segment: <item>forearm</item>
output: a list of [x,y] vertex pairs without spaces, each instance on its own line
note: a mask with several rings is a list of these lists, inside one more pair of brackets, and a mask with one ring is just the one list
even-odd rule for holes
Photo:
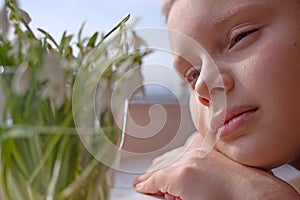
[[249,176],[242,180],[237,181],[238,187],[235,187],[231,195],[231,200],[238,200],[242,199],[246,200],[250,200],[254,199],[259,200],[300,200],[300,195],[295,189],[285,182],[272,175],[267,174],[263,171],[258,170],[254,168],[253,170],[257,171],[257,177],[254,172],[250,178]]
[[280,180],[275,183],[261,183],[261,187],[259,188],[255,188],[257,192],[258,191],[259,191],[258,196],[259,197],[255,199],[268,200],[288,200],[286,199],[293,200],[299,200],[300,198],[300,196],[297,191],[292,188],[291,186],[284,182]]
[[[252,199],[261,200],[287,200],[285,199],[294,200],[299,200],[300,196],[297,191],[285,182],[262,170],[244,166],[243,169],[238,170],[242,176],[232,176],[233,179],[230,184],[225,187],[228,188],[223,191],[226,193],[220,195],[223,199],[234,200],[241,200],[239,199],[248,200],[254,200]],[[203,138],[197,131],[188,138],[185,144],[188,148],[195,148],[200,147],[202,142]],[[230,181],[229,179],[227,183],[231,182]]]

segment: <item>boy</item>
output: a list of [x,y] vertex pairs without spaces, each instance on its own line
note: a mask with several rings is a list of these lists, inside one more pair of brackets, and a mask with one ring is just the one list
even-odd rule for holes
[[[214,150],[205,158],[199,159],[199,148],[191,148],[177,161],[168,167],[148,173],[136,179],[135,184],[137,192],[163,195],[167,199],[181,199],[185,200],[206,199],[300,199],[299,194],[289,185],[271,174],[269,170],[287,163],[300,170],[300,129],[298,125],[300,120],[300,91],[298,90],[300,69],[300,0],[223,0],[217,1],[195,0],[175,0],[170,4],[166,14],[168,18],[167,22],[172,44],[172,32],[181,33],[193,39],[205,49],[206,55],[201,55],[197,64],[192,63],[183,56],[174,56],[174,66],[181,77],[187,80],[194,92],[194,97],[197,101],[196,106],[200,109],[205,110],[208,119],[213,119],[215,98],[220,93],[226,93],[226,105],[222,111],[224,118],[223,122],[214,127],[219,137]],[[220,74],[217,76],[209,72],[210,67],[204,63],[208,56],[215,63]],[[223,83],[221,88],[216,82],[221,78]],[[181,49],[182,42],[172,46]],[[199,133],[203,132],[198,124]],[[215,123],[212,120],[208,126]]]

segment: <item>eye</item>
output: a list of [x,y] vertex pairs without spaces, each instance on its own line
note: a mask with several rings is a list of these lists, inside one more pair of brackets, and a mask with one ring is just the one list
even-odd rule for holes
[[252,30],[245,31],[238,33],[231,38],[229,42],[229,49],[233,48],[235,45],[250,35],[260,30],[257,28],[254,29],[250,29]]
[[193,66],[189,67],[191,68],[188,68],[184,76],[185,80],[190,84],[193,89],[194,87],[196,82],[200,74],[201,70],[202,69],[197,69]]

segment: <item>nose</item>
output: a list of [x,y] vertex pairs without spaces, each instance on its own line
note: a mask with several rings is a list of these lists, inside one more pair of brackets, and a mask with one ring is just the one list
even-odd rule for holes
[[209,106],[214,96],[217,96],[218,94],[222,94],[226,95],[227,94],[233,89],[234,85],[234,80],[232,76],[228,73],[217,73],[217,76],[216,74],[211,77],[200,74],[200,75],[195,85],[195,91],[198,96],[198,98],[199,102],[203,104],[205,106]]

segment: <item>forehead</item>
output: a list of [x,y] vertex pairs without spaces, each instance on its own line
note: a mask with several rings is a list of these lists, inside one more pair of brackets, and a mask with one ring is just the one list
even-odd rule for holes
[[[211,27],[209,28],[217,27],[217,25],[225,22],[230,20],[230,16],[232,16],[236,13],[240,11],[247,12],[247,8],[255,6],[257,7],[262,6],[265,4],[269,4],[274,5],[278,4],[282,0],[208,0],[178,0],[174,2],[170,12],[168,23],[168,28],[174,30],[186,31],[184,32],[192,37],[191,32],[194,32],[196,27],[197,28],[201,29]],[[251,12],[249,8],[249,13],[247,14],[257,15],[257,12]],[[199,28],[195,26],[199,24]]]

